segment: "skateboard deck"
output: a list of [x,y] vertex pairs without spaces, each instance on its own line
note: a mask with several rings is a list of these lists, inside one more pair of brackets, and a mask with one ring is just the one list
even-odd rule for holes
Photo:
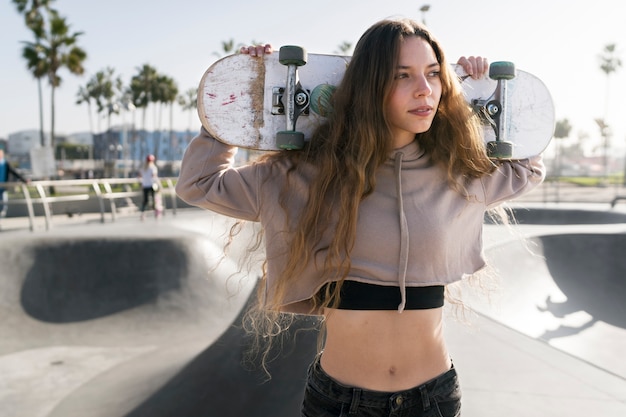
[[160,189],[154,192],[154,206],[155,216],[158,217],[162,215],[164,210],[162,195]]
[[[217,61],[203,74],[198,91],[198,113],[203,126],[209,133],[221,141],[234,146],[262,150],[295,149],[284,146],[277,138],[277,132],[294,131],[301,133],[305,141],[309,139],[315,128],[324,121],[324,95],[333,93],[331,86],[338,85],[350,60],[349,56],[310,54],[305,53],[303,60],[293,66],[293,60],[287,65],[279,53],[268,54],[261,58],[252,58],[246,54],[228,56]],[[505,108],[496,116],[500,119],[497,124],[492,118],[485,117],[484,136],[486,145],[500,140],[512,143],[510,154],[504,157],[520,159],[539,154],[545,149],[552,137],[554,128],[554,107],[550,93],[542,81],[527,72],[516,70],[514,78],[498,81],[488,77],[478,80],[467,77],[460,66],[456,65],[454,69],[459,76],[466,99],[478,113],[485,115],[494,102],[499,105],[506,102]],[[291,121],[294,104],[297,112],[295,121]],[[496,125],[502,125],[504,129],[499,131]],[[307,102],[298,106],[298,100]]]

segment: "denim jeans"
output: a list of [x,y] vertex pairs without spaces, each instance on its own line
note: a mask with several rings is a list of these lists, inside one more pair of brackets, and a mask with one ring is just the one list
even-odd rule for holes
[[302,417],[430,417],[460,417],[461,399],[461,392],[456,371],[453,366],[450,370],[435,378],[417,387],[397,392],[385,392],[373,391],[341,385],[321,369],[319,358],[310,367],[302,408]]

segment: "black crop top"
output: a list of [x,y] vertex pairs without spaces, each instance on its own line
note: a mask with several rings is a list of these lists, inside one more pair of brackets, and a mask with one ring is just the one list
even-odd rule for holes
[[[336,308],[348,310],[397,310],[401,302],[401,295],[400,288],[396,286],[384,286],[359,282],[355,281],[345,280],[342,285],[341,289],[339,306]],[[415,287],[406,287],[406,304],[405,309],[410,310],[438,308],[444,306],[444,285],[437,286]],[[334,290],[337,282],[331,282],[323,286],[318,294],[323,299],[326,293],[327,286],[332,294]]]

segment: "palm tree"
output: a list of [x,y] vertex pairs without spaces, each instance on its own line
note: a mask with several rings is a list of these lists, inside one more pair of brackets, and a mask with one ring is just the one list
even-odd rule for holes
[[23,48],[22,52],[22,56],[26,61],[28,69],[37,81],[39,105],[40,140],[40,145],[45,147],[44,126],[43,109],[42,78],[46,76],[48,72],[48,68],[47,63],[43,55],[44,53],[43,48],[37,44],[29,45]]
[[93,113],[91,104],[93,98],[89,90],[89,86],[88,84],[84,86],[80,86],[77,92],[76,97],[76,104],[80,105],[84,103],[87,105],[89,125],[90,127],[90,133],[92,134],[94,133],[93,120]]
[[[62,84],[62,79],[59,75],[59,69],[66,68],[73,74],[81,75],[84,71],[83,62],[87,56],[86,52],[75,44],[82,32],[70,33],[70,28],[65,19],[52,9],[47,9],[47,19],[40,19],[30,27],[35,36],[35,42],[24,42],[23,56],[27,59],[28,66],[36,77],[44,70],[51,88],[50,103],[51,116],[50,145],[54,149],[55,138],[54,134],[55,120],[55,90]],[[35,70],[30,66],[36,62]]]
[[[170,110],[170,142],[173,134],[173,104],[176,100],[178,93],[178,88],[175,81],[170,77],[161,74],[157,78],[157,82],[156,82],[153,100],[159,104],[158,131],[161,132],[161,125],[163,108],[169,106]],[[156,141],[154,155],[158,157],[160,141]]]
[[[229,55],[235,52],[236,48],[234,39],[232,37],[231,39],[224,41],[222,41],[222,51],[220,52],[215,52],[212,54],[218,57],[218,58],[223,56],[225,55]],[[242,44],[237,44],[240,45]]]
[[174,105],[176,101],[179,91],[178,86],[174,79],[169,77],[165,77],[166,86],[167,86],[163,96],[164,101],[169,107],[170,114],[169,115],[169,142],[170,160],[174,160],[174,150],[176,141],[175,136],[173,122],[173,117]]
[[604,47],[602,55],[599,56],[600,62],[600,68],[605,74],[607,79],[606,88],[604,118],[599,120],[603,121],[600,123],[596,120],[600,129],[604,144],[604,154],[603,158],[605,175],[608,175],[608,151],[610,135],[607,122],[610,85],[610,75],[618,70],[622,66],[622,62],[620,58],[616,56],[616,44],[608,44]]
[[143,66],[137,68],[138,73],[131,78],[130,89],[133,104],[138,108],[143,108],[142,123],[142,129],[146,130],[146,114],[148,106],[153,102],[153,93],[157,80],[158,74],[156,69],[148,64],[144,64]]
[[141,152],[143,153],[147,152],[146,121],[147,110],[149,105],[153,102],[153,94],[157,80],[158,74],[156,69],[148,64],[144,64],[143,66],[136,68],[137,74],[132,76],[129,88],[129,92],[131,97],[132,103],[136,108],[142,108],[142,129],[143,133],[140,138],[141,142]]
[[603,54],[599,56],[600,62],[600,68],[605,74],[607,78],[606,92],[605,103],[605,112],[604,116],[606,120],[608,110],[608,104],[609,100],[608,97],[610,89],[610,75],[618,70],[622,66],[622,62],[620,58],[616,56],[616,44],[606,44],[603,50]]
[[568,119],[563,119],[556,122],[554,134],[554,138],[557,139],[554,166],[557,177],[560,176],[561,169],[560,152],[560,140],[569,137],[572,127]]
[[123,83],[120,76],[115,77],[115,70],[108,66],[106,69],[97,73],[99,82],[99,87],[98,91],[100,96],[99,112],[106,112],[107,124],[107,130],[111,129],[111,114],[118,114],[120,110],[118,104],[121,100],[123,92]]
[[[39,107],[40,141],[41,146],[45,146],[43,110],[43,98],[41,80],[47,73],[45,58],[41,55],[43,51],[38,48],[24,50],[22,56],[27,60],[27,67],[37,81]],[[40,9],[49,9],[50,3],[54,0],[32,0],[32,4],[27,0],[12,0],[18,12],[23,15],[26,26],[34,33],[36,42],[43,35],[44,19]]]
[[[85,86],[79,88],[79,96],[87,98],[83,98],[77,104],[86,102],[90,105],[91,99],[96,104],[96,114],[104,113],[107,118],[107,128],[110,128],[110,118],[111,114],[116,113],[115,105],[119,100],[122,90],[122,81],[119,76],[115,77],[115,69],[108,67],[95,73],[88,81]],[[98,118],[98,131],[100,131],[100,118]]]
[[335,53],[343,55],[349,55],[352,48],[352,43],[345,41],[340,44],[339,44]]
[[197,100],[198,88],[190,88],[182,94],[178,96],[177,100],[183,111],[189,111],[189,120],[188,133],[191,129],[192,121],[192,116],[197,107]]

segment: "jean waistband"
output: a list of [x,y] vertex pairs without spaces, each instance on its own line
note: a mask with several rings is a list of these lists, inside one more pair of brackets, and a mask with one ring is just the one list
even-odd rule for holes
[[450,383],[456,383],[457,374],[453,364],[449,370],[438,376],[418,386],[405,390],[393,392],[376,391],[343,385],[335,380],[322,369],[319,354],[316,359],[310,366],[308,382],[315,390],[324,395],[344,403],[354,403],[355,399],[361,403],[365,402],[372,407],[384,407],[391,404],[395,408],[406,408],[413,407],[421,403],[425,408],[429,408],[429,399],[437,389],[439,387],[443,387]]

